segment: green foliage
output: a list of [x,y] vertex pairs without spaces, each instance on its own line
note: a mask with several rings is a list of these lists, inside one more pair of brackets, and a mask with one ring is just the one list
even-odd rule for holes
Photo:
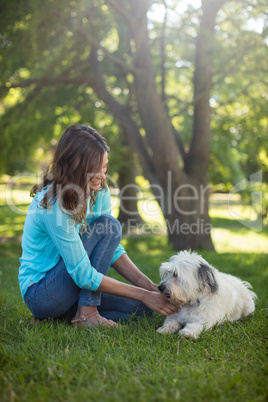
[[241,4],[236,2],[227,2],[218,15],[218,24],[216,28],[216,39],[214,63],[214,80],[216,84],[212,90],[211,106],[213,111],[212,128],[212,141],[211,178],[213,183],[234,184],[243,177],[247,177],[258,170],[262,170],[267,183],[268,166],[263,163],[259,155],[262,149],[267,149],[267,124],[265,78],[267,67],[265,61],[267,49],[267,44],[265,40],[267,30],[265,26],[264,5],[263,1],[257,1],[241,9]]
[[[77,8],[77,4],[64,1],[57,2],[53,1],[49,2],[31,1],[18,8],[11,2],[3,6],[2,18],[5,13],[9,17],[1,26],[3,34],[3,44],[0,56],[2,61],[1,80],[2,103],[0,113],[0,129],[3,134],[0,140],[1,157],[0,170],[11,174],[31,168],[35,150],[40,144],[46,152],[50,147],[51,140],[59,137],[67,126],[77,123],[88,124],[97,128],[106,136],[108,142],[112,138],[115,145],[119,130],[104,104],[99,102],[91,88],[86,85],[78,85],[70,79],[70,83],[61,83],[68,72],[72,77],[76,74],[86,75],[90,46],[85,46],[86,40],[80,41],[77,31],[81,30],[79,13],[87,30],[87,17],[91,7],[85,11],[85,6]],[[31,85],[24,88],[8,88],[13,84],[22,81],[42,78],[48,81],[46,85]],[[59,77],[58,81],[54,83],[49,81],[51,77]]]
[[[12,0],[1,4],[0,68],[1,78],[0,130],[2,134],[0,141],[0,171],[11,174],[27,169],[33,169],[34,153],[37,146],[42,146],[45,152],[50,149],[51,139],[56,139],[68,125],[78,122],[92,125],[105,135],[117,155],[122,144],[122,136],[118,124],[87,82],[93,82],[89,56],[94,43],[103,46],[98,51],[98,58],[101,63],[107,91],[123,104],[127,105],[139,123],[139,119],[133,86],[133,73],[127,69],[134,51],[127,26],[121,16],[101,0],[90,2],[82,0],[57,0],[46,1],[36,0],[16,2]],[[217,19],[213,69],[214,83],[211,96],[212,118],[211,129],[212,133],[211,146],[210,175],[212,184],[221,184],[226,190],[243,177],[259,170],[268,171],[259,155],[268,148],[266,131],[267,125],[265,90],[266,57],[265,26],[263,30],[265,3],[261,0],[246,3],[228,1],[220,11]],[[175,1],[168,1],[166,10],[160,2],[153,2],[149,15],[149,32],[156,79],[160,93],[164,78],[165,86],[164,100],[174,126],[180,133],[186,148],[190,147],[193,116],[193,87],[195,40],[202,15],[201,10],[191,5],[183,9]],[[122,159],[114,157],[114,171],[118,171],[119,165],[127,161],[127,152],[123,152]],[[103,51],[106,50],[124,64],[124,69]],[[124,6],[128,9],[130,4],[124,1]],[[31,85],[26,84],[29,80],[33,80]],[[165,11],[167,19],[164,26]]]
[[[216,34],[214,49],[213,78],[213,85],[211,89],[211,143],[210,166],[210,182],[215,185],[221,185],[221,189],[228,190],[241,179],[259,170],[263,171],[265,183],[267,182],[268,166],[260,159],[260,154],[268,148],[267,125],[268,127],[266,85],[267,65],[266,61],[267,47],[267,28],[265,24],[265,3],[261,1],[253,1],[246,4],[240,2],[228,1],[218,13],[215,30]],[[148,16],[153,20],[151,34],[153,52],[158,83],[160,87],[163,62],[160,58],[160,52],[161,40],[165,40],[166,52],[164,61],[167,98],[167,102],[174,127],[178,130],[186,146],[189,147],[191,140],[193,108],[192,104],[193,92],[193,87],[195,39],[199,28],[200,10],[189,6],[183,13],[179,13],[180,6],[172,7],[177,10],[176,19],[171,7],[167,9],[167,19],[164,37],[163,32],[164,8],[161,17],[153,13]]]

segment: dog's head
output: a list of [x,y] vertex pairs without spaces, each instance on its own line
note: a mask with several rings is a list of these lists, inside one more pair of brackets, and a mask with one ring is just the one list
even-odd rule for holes
[[176,255],[172,256],[168,262],[165,262],[161,265],[160,270],[161,281],[158,287],[160,292],[164,293],[168,298],[169,296],[172,302],[182,304],[188,303],[197,299],[204,294],[215,293],[218,291],[218,285],[215,278],[215,274],[216,270],[205,261],[201,256],[194,252],[182,251]]

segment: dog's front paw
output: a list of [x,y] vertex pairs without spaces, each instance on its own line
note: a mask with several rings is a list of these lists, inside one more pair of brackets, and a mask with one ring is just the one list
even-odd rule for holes
[[186,338],[197,339],[203,329],[203,325],[190,323],[192,324],[188,324],[180,331],[179,332],[180,335]]
[[171,334],[177,331],[180,326],[178,322],[173,321],[171,322],[165,323],[162,327],[158,328],[157,331],[158,332],[162,334]]
[[157,330],[157,332],[162,333],[160,334],[165,334],[170,333],[167,327],[165,326],[161,326],[163,327],[159,327]]

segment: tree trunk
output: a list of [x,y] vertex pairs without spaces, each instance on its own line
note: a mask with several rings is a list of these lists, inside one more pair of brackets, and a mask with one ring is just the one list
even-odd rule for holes
[[136,0],[132,4],[132,15],[136,16],[139,26],[134,27],[132,32],[136,45],[136,62],[135,66],[139,72],[135,77],[134,81],[140,116],[147,135],[148,141],[154,155],[155,167],[163,190],[168,186],[171,191],[166,194],[164,208],[160,205],[165,217],[169,239],[174,249],[195,248],[213,249],[210,232],[211,228],[208,212],[208,172],[210,137],[210,111],[209,100],[212,75],[211,71],[212,59],[212,42],[215,19],[217,12],[215,8],[211,11],[211,7],[204,6],[204,12],[196,47],[196,66],[194,80],[194,91],[195,103],[194,124],[192,142],[189,153],[185,155],[184,172],[178,167],[179,150],[174,144],[173,129],[165,108],[156,89],[155,79],[148,39],[146,15],[143,9],[147,6]]
[[[136,169],[133,153],[129,150],[126,163],[118,171],[119,176],[118,181],[120,192],[120,203],[118,219],[122,226],[124,232],[127,232],[133,228],[133,229],[144,222],[138,211],[137,199],[138,195],[138,187],[135,180],[137,174]],[[126,141],[124,137],[123,143]]]
[[154,71],[147,27],[147,12],[149,4],[149,0],[129,0],[130,9],[124,8],[119,10],[117,3],[108,3],[126,19],[131,35],[135,43],[135,53],[130,55],[135,63],[130,67],[134,78],[135,95],[140,122],[146,134],[146,140],[141,136],[139,127],[127,107],[123,106],[107,91],[100,65],[97,59],[96,49],[92,48],[91,65],[95,80],[94,88],[99,97],[109,106],[115,117],[119,119],[131,145],[137,153],[145,175],[149,182],[166,220],[169,239],[174,249],[178,250],[188,248],[194,249],[198,248],[213,249],[210,231],[211,227],[208,212],[208,169],[210,145],[210,109],[209,102],[212,77],[212,54],[215,19],[220,6],[227,0],[203,0],[203,15],[200,25],[200,31],[197,39],[196,48],[194,83],[194,116],[192,140],[189,152],[184,152],[181,140],[174,141],[174,132],[168,112],[158,93]]
[[214,248],[211,239],[211,225],[208,213],[208,206],[209,186],[205,186],[196,180],[191,178],[190,176],[186,176],[184,182],[180,179],[180,185],[173,187],[176,180],[170,180],[170,197],[167,201],[167,206],[165,216],[168,232],[169,240],[175,250],[190,249],[202,249],[213,250]]

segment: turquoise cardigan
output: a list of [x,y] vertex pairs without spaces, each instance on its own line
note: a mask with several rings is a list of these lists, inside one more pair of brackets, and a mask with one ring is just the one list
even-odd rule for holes
[[[41,190],[43,191],[37,193],[29,207],[24,226],[22,240],[22,255],[20,259],[20,265],[18,278],[23,299],[30,284],[39,282],[46,274],[50,270],[55,267],[61,256],[63,259],[67,270],[70,275],[78,287],[95,291],[97,290],[104,275],[100,273],[92,266],[79,234],[81,225],[75,223],[68,214],[63,212],[56,201],[51,208],[47,209],[40,208],[38,204],[44,196],[46,189]],[[97,192],[96,199],[96,204],[92,207],[93,215],[90,210],[88,201],[86,219],[88,224],[103,214],[111,214],[111,198],[109,188]],[[112,264],[122,255],[126,253],[122,245],[119,244],[112,259]]]

